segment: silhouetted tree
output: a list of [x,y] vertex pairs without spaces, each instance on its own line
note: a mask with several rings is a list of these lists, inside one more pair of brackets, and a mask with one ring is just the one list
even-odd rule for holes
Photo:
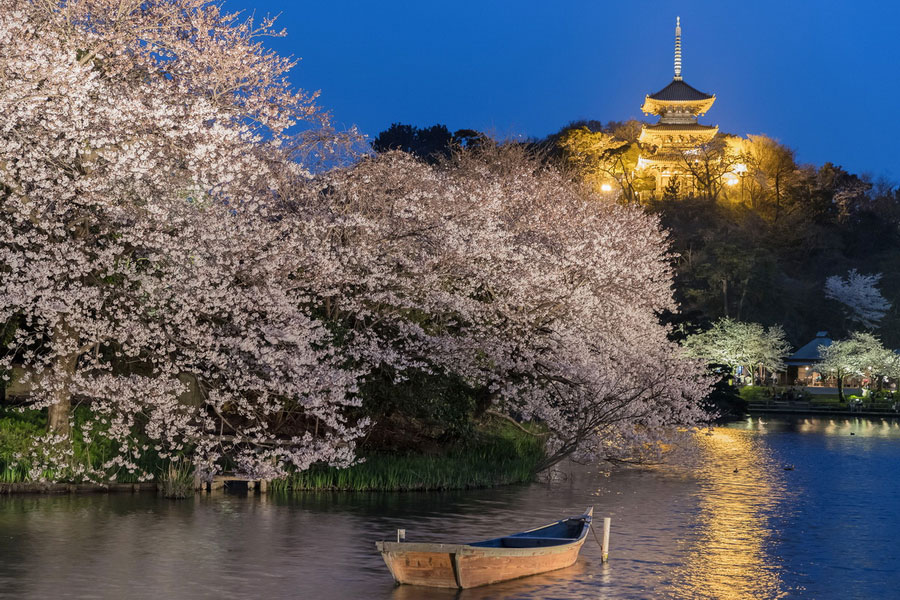
[[475,149],[484,147],[491,140],[488,136],[481,132],[471,129],[460,129],[452,134],[444,124],[437,124],[430,127],[422,128],[406,124],[394,123],[387,130],[380,132],[371,145],[375,151],[381,153],[393,150],[401,150],[432,164],[450,156],[453,151],[462,148]]

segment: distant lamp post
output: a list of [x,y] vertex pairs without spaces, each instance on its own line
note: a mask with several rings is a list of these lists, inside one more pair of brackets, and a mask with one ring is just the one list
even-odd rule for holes
[[739,163],[734,166],[733,172],[739,177],[741,186],[741,202],[745,201],[744,200],[744,186],[743,182],[744,178],[748,171],[747,165],[743,163]]
[[611,192],[613,188],[612,187],[609,183],[603,183],[600,188],[602,192],[606,193]]

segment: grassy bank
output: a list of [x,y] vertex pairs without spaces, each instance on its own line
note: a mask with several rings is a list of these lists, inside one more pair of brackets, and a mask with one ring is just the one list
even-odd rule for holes
[[417,454],[398,455],[390,454],[373,454],[363,457],[365,461],[349,468],[314,467],[285,479],[272,482],[271,490],[282,492],[314,490],[374,491],[438,490],[478,488],[531,481],[535,474],[535,467],[544,455],[543,438],[523,431],[511,424],[495,422],[478,428],[474,439],[445,448],[441,453],[429,455]]

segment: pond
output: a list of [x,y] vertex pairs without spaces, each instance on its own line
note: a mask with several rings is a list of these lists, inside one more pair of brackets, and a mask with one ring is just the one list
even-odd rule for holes
[[[150,495],[0,496],[0,598],[263,598],[338,599],[639,598],[900,598],[900,423],[891,420],[763,417],[737,422],[700,436],[691,466],[600,472],[576,466],[555,482],[483,490],[439,493],[310,493],[289,497],[218,493],[175,502]],[[612,517],[610,562],[601,564],[599,544],[589,537],[575,566],[552,573],[461,592],[395,585],[373,543],[394,537],[396,528],[406,528],[408,541],[471,541],[517,531],[580,512],[593,504],[596,517]]]

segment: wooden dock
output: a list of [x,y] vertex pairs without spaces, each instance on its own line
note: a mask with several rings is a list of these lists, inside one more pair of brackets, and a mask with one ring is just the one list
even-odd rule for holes
[[195,478],[195,489],[210,492],[224,488],[231,482],[245,482],[247,486],[248,492],[257,491],[261,494],[266,494],[269,480],[252,478],[244,475],[224,473],[213,477],[212,481],[201,480],[199,477]]

